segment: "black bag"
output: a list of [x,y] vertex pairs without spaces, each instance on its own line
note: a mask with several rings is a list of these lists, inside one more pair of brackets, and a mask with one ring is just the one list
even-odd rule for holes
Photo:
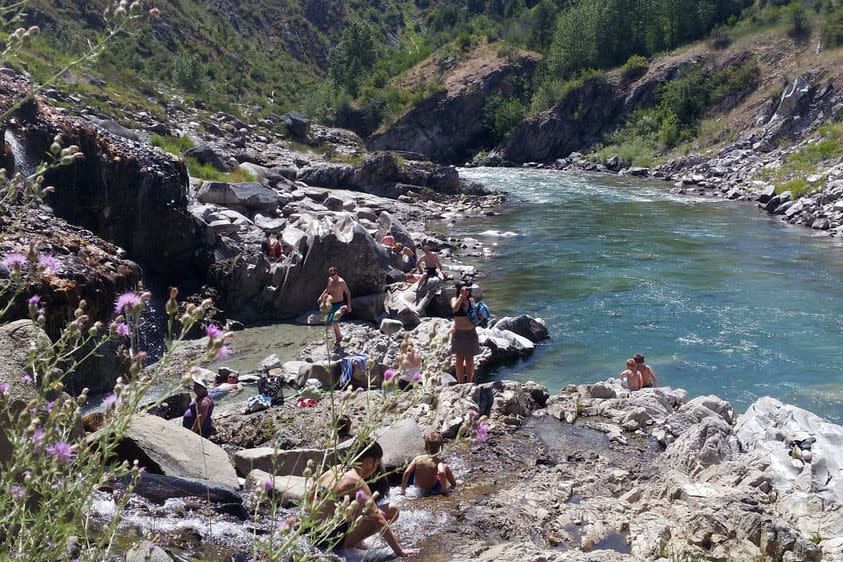
[[259,394],[269,397],[273,406],[284,404],[283,387],[281,379],[277,377],[261,376],[258,382],[258,390]]

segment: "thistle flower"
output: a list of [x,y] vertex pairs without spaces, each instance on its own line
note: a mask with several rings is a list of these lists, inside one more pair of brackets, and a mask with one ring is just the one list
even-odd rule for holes
[[231,352],[230,346],[227,344],[220,346],[215,355],[215,360],[219,361],[223,361],[227,360],[230,356]]
[[115,301],[115,307],[114,312],[117,314],[125,312],[132,312],[140,307],[142,303],[140,296],[136,293],[132,291],[128,291],[119,295]]
[[263,487],[265,492],[270,492],[273,488],[273,484],[270,480],[265,480],[263,483]]
[[31,384],[33,381],[32,377],[27,374],[25,374],[21,376],[20,381],[25,384]]
[[209,323],[205,327],[206,334],[209,339],[213,340],[217,339],[221,337],[223,333],[219,327],[214,324]]
[[468,415],[469,419],[471,420],[475,420],[478,416],[478,412],[475,410],[469,410]]
[[0,397],[4,397],[8,391],[9,385],[5,383],[0,383]]
[[30,307],[37,307],[41,300],[40,296],[36,295],[30,297],[27,302]]
[[110,394],[104,399],[102,403],[106,410],[110,410],[119,407],[123,400],[118,396],[114,394]]
[[25,268],[28,262],[26,256],[19,252],[13,252],[6,255],[3,259],[1,263],[10,270],[23,269]]
[[393,369],[387,369],[384,374],[384,381],[389,381],[396,376],[396,371]]
[[358,490],[355,495],[355,498],[357,502],[362,503],[366,503],[368,499],[368,498],[363,490]]
[[19,485],[15,484],[10,487],[9,491],[11,496],[18,500],[22,499],[25,495],[25,490]]
[[45,450],[48,454],[52,456],[59,462],[63,464],[69,464],[73,459],[75,455],[72,447],[68,442],[60,441],[52,445],[48,446]]
[[487,423],[485,421],[481,421],[475,429],[475,441],[478,443],[484,443],[488,438],[488,432],[489,428]]
[[43,441],[45,434],[44,430],[40,426],[34,430],[31,438],[34,445],[38,446]]
[[58,262],[52,254],[43,254],[39,256],[38,261],[39,266],[44,269],[48,273],[53,273],[58,271]]
[[131,332],[129,326],[125,322],[121,322],[116,325],[116,332],[119,336],[126,337],[130,337]]

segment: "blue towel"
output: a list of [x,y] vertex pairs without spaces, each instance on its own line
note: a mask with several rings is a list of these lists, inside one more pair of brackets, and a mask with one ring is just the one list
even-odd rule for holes
[[367,367],[367,355],[350,355],[341,359],[341,372],[340,387],[344,387],[351,381],[354,369],[359,368],[365,372]]

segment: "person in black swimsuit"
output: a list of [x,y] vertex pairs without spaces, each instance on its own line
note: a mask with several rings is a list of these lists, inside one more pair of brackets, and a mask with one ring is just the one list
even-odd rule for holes
[[458,383],[474,383],[474,357],[480,353],[479,338],[474,324],[468,317],[468,312],[475,300],[471,298],[471,288],[469,284],[460,282],[456,285],[457,296],[451,299],[452,310],[454,315],[454,327],[451,340],[451,351],[455,356],[455,375]]

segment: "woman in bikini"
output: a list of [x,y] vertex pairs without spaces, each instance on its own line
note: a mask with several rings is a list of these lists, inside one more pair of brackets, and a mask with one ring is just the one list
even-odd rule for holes
[[451,351],[455,356],[455,366],[457,383],[473,383],[474,377],[474,356],[480,354],[479,338],[474,323],[468,318],[468,312],[475,301],[471,297],[471,289],[469,285],[461,282],[456,285],[458,295],[450,300],[454,317],[454,323],[451,341]]

